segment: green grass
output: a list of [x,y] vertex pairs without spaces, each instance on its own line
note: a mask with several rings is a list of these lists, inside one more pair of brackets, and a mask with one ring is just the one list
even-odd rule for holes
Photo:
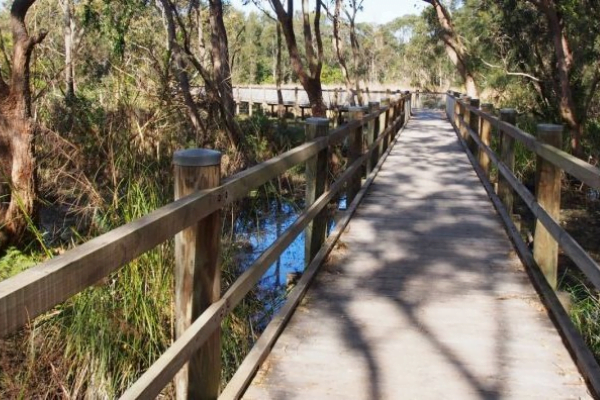
[[576,327],[582,335],[586,343],[598,361],[600,362],[600,302],[599,293],[592,291],[584,284],[572,285],[566,290],[570,291],[572,303],[570,313],[571,319]]

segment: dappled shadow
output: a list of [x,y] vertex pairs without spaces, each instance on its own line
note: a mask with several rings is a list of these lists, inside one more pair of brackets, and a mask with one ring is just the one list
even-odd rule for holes
[[[586,395],[586,390],[552,326],[540,310],[534,292],[511,252],[510,244],[486,195],[448,124],[441,123],[441,113],[421,111],[417,113],[386,162],[342,238],[342,245],[311,287],[305,307],[299,309],[271,355],[262,388],[251,388],[248,398],[465,398],[498,399],[507,397],[563,398]],[[534,390],[529,379],[536,381]]]

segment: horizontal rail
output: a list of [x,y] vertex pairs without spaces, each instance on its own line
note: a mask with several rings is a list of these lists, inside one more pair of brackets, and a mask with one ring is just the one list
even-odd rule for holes
[[[369,150],[355,160],[319,199],[307,210],[298,217],[295,221],[234,283],[221,299],[216,302],[204,312],[198,320],[192,324],[181,338],[177,339],[168,351],[163,354],[143,375],[139,380],[124,393],[121,399],[144,399],[157,397],[160,392],[170,381],[191,356],[210,336],[218,327],[221,320],[241,301],[260,279],[269,267],[320,212],[358,171],[365,163],[380,142],[393,132],[398,123],[399,118],[387,128]],[[356,127],[361,125],[357,122]]]
[[508,134],[523,144],[528,149],[593,188],[600,189],[600,169],[595,167],[572,155],[555,147],[540,142],[532,135],[519,129],[515,126],[502,121],[498,118],[472,106],[466,104],[462,101],[457,99],[466,109],[491,123],[498,129]]
[[366,152],[355,160],[325,194],[319,197],[269,249],[236,281],[222,298],[211,305],[180,337],[159,359],[143,377],[126,392],[125,397],[144,397],[150,393],[156,395],[190,357],[210,336],[219,327],[222,320],[256,283],[265,271],[326,205],[362,167],[386,138],[393,134],[400,124],[409,118],[407,108],[400,105],[410,104],[410,94],[405,94],[388,106],[384,106],[357,121],[353,121],[332,131],[329,135],[312,140],[281,155],[239,173],[227,179],[218,187],[197,192],[168,204],[141,218],[104,234],[50,260],[29,269],[13,277],[0,282],[0,337],[8,335],[26,324],[32,319],[100,280],[124,265],[225,206],[241,198],[257,187],[275,178],[287,170],[314,157],[325,148],[340,143],[359,128],[378,118],[393,108],[395,120],[386,118],[386,124]]
[[[276,339],[283,330],[292,313],[297,306],[308,289],[308,286],[316,274],[320,265],[330,253],[355,212],[366,193],[393,147],[395,143],[392,143],[375,168],[367,177],[365,182],[348,208],[341,220],[337,222],[336,226],[324,245],[317,254],[315,258],[305,270],[297,284],[289,295],[286,303],[261,335],[254,346],[219,397],[220,400],[238,399],[247,388],[257,367],[264,361]],[[396,129],[401,129],[397,120],[391,130],[384,132],[383,137]],[[380,142],[376,142],[365,154],[369,156]],[[359,164],[364,165],[364,160]],[[399,139],[399,135],[395,140]]]
[[[505,226],[507,232],[517,251],[519,257],[525,266],[533,285],[540,294],[541,300],[545,305],[550,317],[559,328],[559,333],[568,346],[568,348],[585,378],[590,384],[597,399],[600,392],[600,368],[593,354],[571,321],[569,314],[563,307],[556,294],[537,265],[527,245],[523,240],[511,217],[507,212],[488,179],[486,174],[477,163],[464,140],[457,135],[467,155]],[[484,145],[478,137],[480,144],[492,152],[489,147]]]
[[[596,288],[600,290],[600,266],[595,261],[579,244],[573,237],[556,222],[536,200],[534,196],[516,177],[505,164],[501,162],[491,148],[485,145],[474,131],[470,127],[465,126],[469,134],[478,145],[488,156],[493,163],[497,166],[498,170],[510,185],[521,198],[534,215],[546,228],[563,249],[564,251],[581,270]],[[464,119],[459,117],[460,124],[465,125]]]

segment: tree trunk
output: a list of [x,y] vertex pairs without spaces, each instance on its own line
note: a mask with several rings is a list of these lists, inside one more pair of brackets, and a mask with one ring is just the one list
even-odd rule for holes
[[340,36],[340,14],[342,6],[342,0],[336,0],[335,3],[334,13],[332,17],[333,27],[334,46],[339,65],[345,82],[347,101],[349,105],[353,106],[355,105],[353,91],[353,86],[349,74],[343,50],[343,41]]
[[446,51],[451,61],[457,69],[464,82],[467,95],[473,98],[479,98],[479,94],[474,73],[471,69],[469,57],[467,50],[454,28],[450,15],[442,3],[438,0],[423,0],[433,6],[436,12],[437,19],[441,29],[441,38],[444,42]]
[[61,4],[63,11],[63,21],[64,25],[63,29],[64,33],[65,59],[65,81],[66,87],[65,96],[67,100],[73,99],[75,95],[74,68],[73,59],[73,55],[75,28],[75,23],[72,16],[71,4],[71,0],[61,0]]
[[177,42],[176,36],[177,36],[175,23],[173,14],[172,3],[168,0],[160,0],[163,8],[163,15],[167,36],[167,48],[174,58],[174,67],[181,93],[184,99],[189,118],[195,134],[195,140],[198,146],[204,146],[207,135],[207,130],[200,117],[200,113],[191,93],[189,78],[186,68],[187,66],[183,55],[183,51]]
[[211,36],[211,47],[213,63],[213,69],[214,81],[220,97],[219,107],[231,144],[236,150],[239,149],[242,141],[242,135],[239,127],[234,118],[235,103],[233,93],[229,60],[228,43],[227,33],[223,21],[223,8],[221,0],[209,0],[210,14]]
[[282,64],[282,37],[281,26],[276,22],[277,27],[276,30],[276,61],[275,76],[277,95],[277,100],[278,104],[277,111],[278,118],[282,121],[284,121],[285,113],[285,109],[283,104],[283,100],[282,89],[281,89],[283,77]]
[[559,111],[562,118],[568,126],[572,153],[579,158],[583,158],[583,153],[581,145],[581,140],[583,133],[583,119],[578,113],[573,96],[573,92],[570,78],[573,61],[573,55],[571,51],[568,38],[565,33],[563,20],[557,9],[555,2],[552,0],[533,0],[532,2],[546,17],[548,24],[554,47],[556,59],[556,76],[558,77],[557,88],[560,97],[559,104]]
[[35,126],[31,118],[31,99],[29,83],[29,69],[31,53],[35,45],[43,40],[47,33],[41,32],[34,37],[29,37],[25,24],[26,13],[35,0],[16,0],[11,6],[11,27],[13,38],[13,55],[10,82],[6,83],[0,76],[0,247],[19,242],[27,228],[27,217],[31,217],[34,211],[34,203],[36,198],[34,140]]
[[327,108],[323,100],[321,83],[320,78],[322,66],[323,54],[323,47],[319,24],[320,18],[321,2],[317,0],[314,16],[314,38],[316,42],[316,52],[313,43],[313,36],[310,22],[308,6],[308,0],[302,0],[303,28],[303,32],[308,71],[305,67],[298,48],[293,25],[293,0],[288,0],[288,9],[285,10],[280,0],[270,0],[276,13],[285,38],[293,70],[298,77],[309,98],[313,115],[319,117],[326,117]]

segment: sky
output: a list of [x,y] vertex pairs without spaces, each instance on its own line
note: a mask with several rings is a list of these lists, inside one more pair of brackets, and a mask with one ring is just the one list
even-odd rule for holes
[[[363,5],[363,11],[357,14],[357,22],[366,22],[382,24],[390,21],[398,17],[408,14],[419,14],[426,4],[421,0],[364,0]],[[231,2],[236,8],[246,10],[257,10],[253,5],[242,6],[242,0],[231,0]],[[301,10],[300,1],[296,1],[295,9]]]

